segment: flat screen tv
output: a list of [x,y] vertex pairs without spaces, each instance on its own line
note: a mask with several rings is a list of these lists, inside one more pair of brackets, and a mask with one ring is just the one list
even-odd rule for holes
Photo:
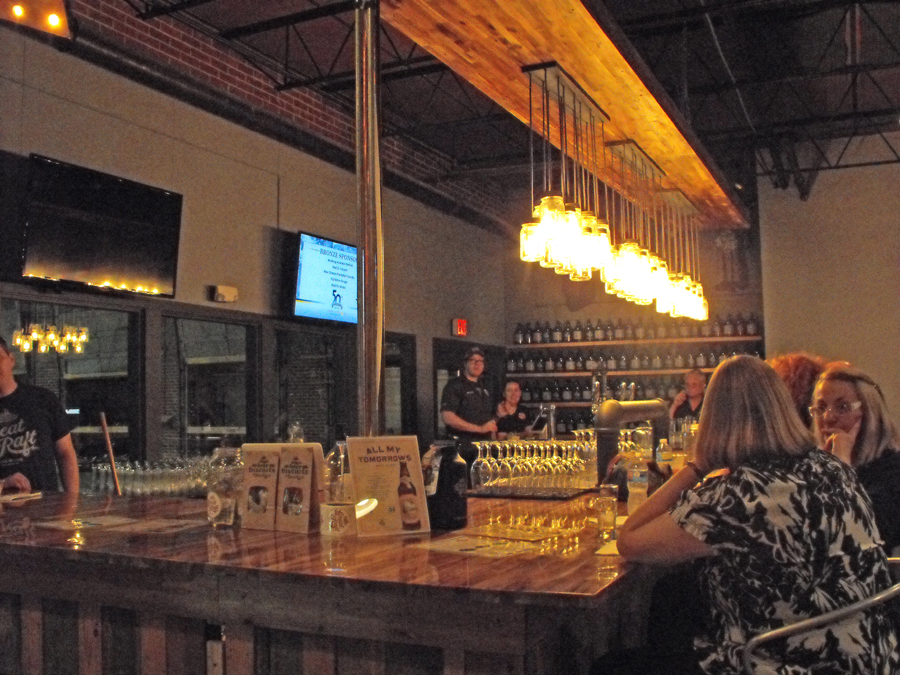
[[174,297],[182,205],[182,195],[38,155],[29,157],[29,178],[24,207],[24,245],[22,255],[22,277],[71,283],[83,287]]
[[294,260],[293,293],[291,304],[291,316],[327,320],[357,324],[357,248],[351,245],[300,232]]

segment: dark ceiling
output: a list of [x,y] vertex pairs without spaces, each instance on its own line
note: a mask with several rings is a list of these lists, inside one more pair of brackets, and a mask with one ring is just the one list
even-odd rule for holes
[[[883,132],[897,128],[900,115],[900,3],[895,1],[841,2],[834,0],[640,0],[582,0],[590,11],[611,14],[727,176],[751,208],[755,199],[754,180],[763,175],[781,187],[795,187],[802,199],[808,196],[818,172],[847,165],[844,138],[876,134],[889,148],[885,161],[900,161]],[[528,132],[522,124],[392,27],[383,22],[380,43],[383,133],[433,148],[452,158],[456,174],[478,174],[512,188],[527,180]],[[245,0],[127,0],[148,21],[168,14],[229,45],[271,79],[273,88],[312,87],[354,110],[353,1],[279,0],[252,3]]]

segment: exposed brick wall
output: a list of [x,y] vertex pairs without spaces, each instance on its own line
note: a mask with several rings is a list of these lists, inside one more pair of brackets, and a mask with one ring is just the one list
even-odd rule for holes
[[[158,62],[202,84],[212,87],[318,137],[346,151],[353,152],[355,147],[355,120],[351,115],[313,90],[306,88],[276,92],[270,80],[228,48],[170,17],[163,17],[147,21],[140,20],[125,0],[72,0],[72,12],[82,28],[115,44],[126,53]],[[429,184],[431,190],[439,192],[490,219],[501,222],[508,220],[507,195],[487,182],[470,179],[455,179],[441,182],[437,188],[434,181],[453,167],[451,158],[397,138],[385,138],[381,147],[383,167],[420,184]]]

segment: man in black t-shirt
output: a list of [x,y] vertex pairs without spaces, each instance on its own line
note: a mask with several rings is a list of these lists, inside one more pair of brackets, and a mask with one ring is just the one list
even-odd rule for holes
[[[442,393],[440,408],[442,419],[449,432],[465,441],[490,440],[497,430],[493,407],[493,398],[479,381],[485,367],[484,351],[477,347],[471,347],[465,355],[463,374],[447,383]],[[474,446],[468,445],[461,453],[467,462],[471,461],[470,457],[474,452]]]
[[38,387],[18,384],[13,376],[15,359],[6,341],[0,338],[0,487],[4,491],[58,491],[61,477],[64,492],[77,494],[79,487],[78,465],[65,412],[56,396],[48,390]]

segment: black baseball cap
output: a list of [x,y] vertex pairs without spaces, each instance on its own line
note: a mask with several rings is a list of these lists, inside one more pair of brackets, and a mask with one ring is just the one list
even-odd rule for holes
[[484,351],[479,347],[475,346],[468,349],[465,355],[464,361],[468,361],[473,355],[479,355],[484,358],[485,356]]

